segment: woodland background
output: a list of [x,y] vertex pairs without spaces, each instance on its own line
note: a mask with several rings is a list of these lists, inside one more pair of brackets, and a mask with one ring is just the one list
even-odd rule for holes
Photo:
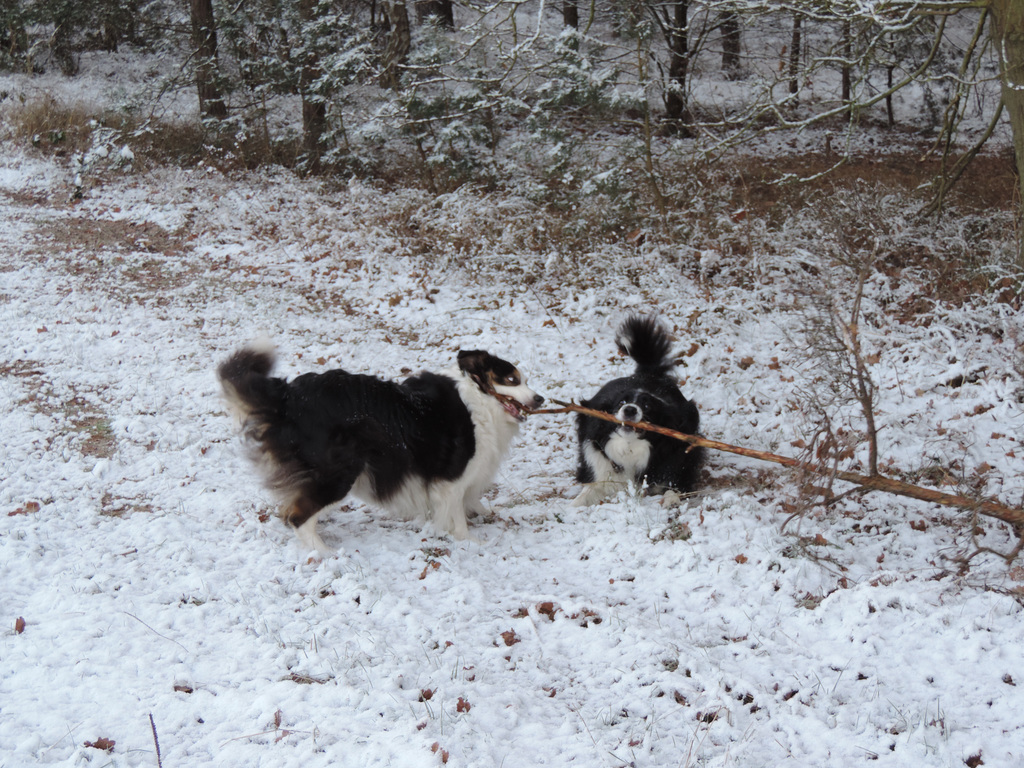
[[[330,2],[114,0],[5,0],[0,11],[0,66],[17,73],[56,70],[73,79],[84,55],[141,51],[152,56],[144,88],[128,87],[98,115],[61,115],[74,105],[38,103],[21,118],[21,130],[40,142],[81,148],[90,141],[118,141],[179,162],[205,157],[252,167],[271,161],[307,172],[352,175],[444,193],[467,183],[519,194],[564,220],[558,247],[576,251],[596,237],[614,237],[644,224],[684,238],[690,228],[678,213],[739,172],[746,182],[806,180],[861,159],[851,141],[872,130],[877,157],[909,158],[932,173],[921,204],[929,214],[941,210],[951,186],[994,133],[1012,147],[1024,133],[1018,100],[1023,92],[1024,11],[1012,2],[915,2],[724,0],[661,2],[634,0],[474,2],[383,0]],[[750,156],[768,139],[800,149],[774,167],[751,167]]]

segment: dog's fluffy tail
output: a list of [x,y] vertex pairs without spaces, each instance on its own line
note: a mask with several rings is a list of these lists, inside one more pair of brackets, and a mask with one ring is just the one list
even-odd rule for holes
[[220,365],[217,372],[230,407],[243,423],[256,414],[265,418],[279,411],[283,401],[283,381],[269,376],[275,362],[275,354],[269,342],[258,342],[235,353]]
[[621,351],[631,357],[636,363],[639,372],[662,373],[674,367],[670,352],[671,348],[671,339],[665,325],[656,317],[650,316],[632,315],[621,324],[616,335],[616,343]]

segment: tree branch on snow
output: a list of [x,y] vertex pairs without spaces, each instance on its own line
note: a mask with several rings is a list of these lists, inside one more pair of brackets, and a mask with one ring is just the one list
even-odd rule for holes
[[937,504],[964,509],[998,519],[1015,526],[1024,526],[1024,509],[1012,508],[992,499],[973,499],[962,495],[950,494],[900,481],[880,474],[867,475],[824,467],[820,465],[786,456],[730,444],[696,435],[691,435],[645,422],[625,422],[608,413],[568,402],[553,400],[560,407],[531,411],[535,414],[553,414],[573,412],[619,424],[627,424],[634,428],[654,432],[707,449],[739,455],[784,466],[819,475],[833,475],[840,480],[857,485],[869,491],[878,491]]

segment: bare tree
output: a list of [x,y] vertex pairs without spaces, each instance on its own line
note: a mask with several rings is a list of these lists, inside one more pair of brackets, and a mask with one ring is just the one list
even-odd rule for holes
[[878,433],[875,420],[876,389],[861,342],[862,305],[865,282],[873,266],[868,259],[858,265],[854,275],[856,286],[847,318],[836,303],[836,296],[830,291],[821,291],[807,295],[813,310],[805,325],[804,331],[812,361],[822,373],[824,387],[835,399],[831,401],[824,397],[811,398],[808,403],[817,417],[824,454],[831,454],[837,461],[853,451],[851,446],[831,426],[834,422],[831,409],[847,398],[857,403],[864,419],[864,436],[868,449],[868,475],[878,475]]
[[7,63],[4,59],[12,59],[26,52],[29,46],[24,10],[14,3],[0,4],[0,50],[0,63]]
[[381,86],[393,90],[400,90],[401,84],[400,71],[406,60],[411,49],[411,34],[408,11],[405,0],[386,0],[385,11],[389,24],[389,28],[386,48],[384,56],[383,69],[380,76]]
[[112,52],[117,51],[120,42],[136,43],[137,38],[138,0],[106,0],[100,6],[101,38],[101,43],[104,50]]
[[563,0],[562,5],[562,12],[563,26],[579,31],[579,13],[578,0]]
[[794,109],[799,106],[800,76],[800,61],[802,50],[802,16],[798,11],[793,17],[788,66],[788,92],[790,96],[790,107]]
[[[579,15],[578,0],[563,0],[562,5],[562,10],[563,28],[579,32]],[[578,50],[579,42],[577,37],[573,37],[569,42],[569,47],[573,50]]]
[[650,6],[652,14],[659,25],[668,47],[668,58],[669,62],[666,92],[664,96],[667,121],[677,130],[685,132],[691,120],[688,99],[688,76],[690,61],[688,18],[689,8],[689,0],[672,0],[663,4]]
[[740,15],[733,9],[727,9],[720,14],[720,24],[722,43],[722,68],[728,79],[737,79],[740,75],[741,49],[741,36]]
[[853,42],[852,26],[849,17],[842,21],[841,36],[841,102],[852,107],[852,76]]
[[[871,367],[879,362],[879,351],[864,348],[864,331],[871,326],[864,306],[867,281],[876,269],[879,254],[890,240],[892,234],[874,222],[873,215],[886,209],[886,197],[881,192],[849,201],[833,201],[821,203],[797,230],[803,229],[808,254],[813,247],[825,264],[816,280],[795,282],[792,291],[802,312],[801,339],[795,343],[799,354],[804,355],[808,369],[813,372],[801,398],[814,425],[813,435],[807,448],[811,459],[837,467],[854,456],[858,444],[863,442],[867,447],[866,470],[869,477],[878,475],[879,452],[876,416],[878,394]],[[862,429],[852,427],[856,420],[848,412],[852,403],[860,411]]]
[[416,0],[415,5],[418,23],[432,22],[445,29],[453,30],[455,26],[452,0]]
[[[316,45],[308,38],[301,65],[299,80],[299,91],[302,103],[303,147],[310,172],[316,173],[320,171],[321,143],[326,125],[326,102],[321,94],[317,93],[316,84],[322,75]],[[299,14],[307,29],[312,27],[315,21],[318,4],[316,0],[299,0]]]
[[[1018,183],[1018,196],[1024,205],[1024,4],[1017,0],[990,0],[989,8],[992,16],[992,35],[998,55],[1003,107],[1008,114],[1012,128]],[[1019,266],[1024,266],[1024,238],[1019,238],[1017,259]]]
[[204,117],[222,119],[227,117],[227,108],[218,80],[216,23],[215,23],[212,0],[190,0],[190,8],[193,44],[196,60],[196,79],[201,113]]

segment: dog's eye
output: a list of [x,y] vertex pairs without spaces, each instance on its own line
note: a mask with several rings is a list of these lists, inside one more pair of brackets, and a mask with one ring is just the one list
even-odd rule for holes
[[504,383],[511,386],[515,386],[518,385],[518,378],[514,375],[510,375],[505,378]]

